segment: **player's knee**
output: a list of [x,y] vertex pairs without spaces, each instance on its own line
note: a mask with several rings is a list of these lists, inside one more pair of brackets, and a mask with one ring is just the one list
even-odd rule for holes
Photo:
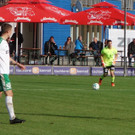
[[107,77],[108,75],[108,73],[106,73],[105,72],[104,77]]
[[12,90],[8,90],[10,91],[6,91],[4,92],[6,96],[10,96],[13,97],[13,93]]
[[115,75],[113,71],[111,73],[112,78],[113,77],[115,77]]

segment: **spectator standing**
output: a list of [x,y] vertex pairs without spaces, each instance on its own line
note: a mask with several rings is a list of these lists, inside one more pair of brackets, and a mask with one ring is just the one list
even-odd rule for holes
[[46,41],[44,47],[44,54],[47,55],[46,60],[46,65],[47,63],[48,55],[49,57],[49,64],[52,65],[53,65],[53,63],[57,58],[55,51],[55,50],[59,49],[58,48],[54,40],[54,38],[52,35],[49,40],[50,41]]
[[93,42],[90,43],[89,48],[92,52],[93,50],[94,59],[96,63],[96,66],[101,66],[101,57],[100,59],[101,53],[102,48],[103,50],[103,43],[102,42],[97,40],[97,37],[94,37]]
[[108,39],[105,39],[104,46],[105,47],[109,46],[108,45],[107,43]]
[[128,49],[128,53],[129,63],[129,67],[132,67],[131,61],[132,63],[132,58],[135,57],[135,39],[133,39],[133,40],[130,44],[129,42]]
[[[15,26],[14,31],[14,32],[11,38],[12,43],[11,41],[10,44],[10,50],[14,51],[12,52],[11,53],[11,54],[16,52],[16,37],[17,29]],[[18,33],[18,52],[17,56],[18,54],[17,58],[18,56],[18,62],[20,62],[20,51],[21,45],[23,42],[24,41],[23,36],[20,32],[19,30]],[[15,57],[15,59],[16,59],[16,58]]]

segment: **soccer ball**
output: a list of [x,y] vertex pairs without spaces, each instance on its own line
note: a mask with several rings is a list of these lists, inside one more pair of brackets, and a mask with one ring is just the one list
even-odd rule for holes
[[100,87],[98,83],[94,83],[92,87],[93,87],[94,90],[99,90]]

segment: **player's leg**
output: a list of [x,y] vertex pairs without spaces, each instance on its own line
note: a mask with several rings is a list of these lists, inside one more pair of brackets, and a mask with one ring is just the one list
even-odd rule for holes
[[24,121],[24,120],[17,119],[14,112],[13,99],[13,94],[10,81],[8,75],[5,74],[0,76],[1,78],[2,86],[5,96],[5,103],[9,114],[10,120],[10,124],[21,123],[25,122]]
[[0,92],[0,99],[2,96],[2,92]]
[[115,72],[115,67],[111,67],[110,71],[111,77],[111,86],[114,87],[115,86],[115,82],[114,84],[115,80],[115,75],[114,70]]
[[5,97],[5,103],[9,114],[10,120],[16,119],[14,118],[17,116],[15,116],[13,104],[13,94],[12,90],[7,90],[9,91],[4,91]]
[[132,66],[132,62],[131,64],[132,60],[132,56],[129,56],[129,66],[130,68]]
[[1,78],[1,74],[0,76],[0,99],[2,96],[3,90]]
[[94,54],[94,60],[96,64],[95,66],[98,66],[99,65],[98,58],[98,52],[95,50],[93,54]]
[[104,68],[103,71],[104,72],[102,76],[101,76],[99,80],[99,84],[100,86],[102,84],[102,80],[108,75],[108,68]]

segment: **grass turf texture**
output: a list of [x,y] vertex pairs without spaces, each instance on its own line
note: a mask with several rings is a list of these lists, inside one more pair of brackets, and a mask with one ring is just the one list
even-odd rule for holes
[[97,91],[92,89],[92,84],[98,81],[99,77],[77,76],[10,76],[11,81],[14,92],[14,103],[16,114],[18,118],[22,118],[26,120],[26,122],[22,124],[12,125],[9,124],[7,111],[5,105],[5,101],[4,94],[0,102],[0,134],[3,135],[61,135],[135,135],[135,84],[135,77],[116,77],[116,87],[112,88],[111,85],[111,77],[104,78],[102,87]]

